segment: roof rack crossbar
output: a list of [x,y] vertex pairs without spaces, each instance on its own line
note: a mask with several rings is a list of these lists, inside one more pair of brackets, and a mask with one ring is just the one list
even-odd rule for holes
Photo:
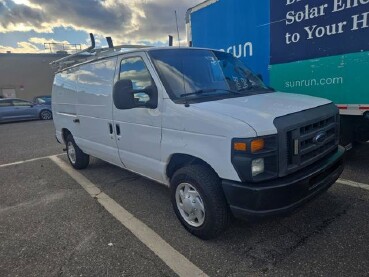
[[96,53],[98,54],[102,52],[114,52],[119,51],[122,49],[139,49],[150,48],[153,46],[141,45],[134,45],[122,44],[124,45],[120,45],[111,47],[107,47],[95,49],[92,51],[90,52],[92,53]]

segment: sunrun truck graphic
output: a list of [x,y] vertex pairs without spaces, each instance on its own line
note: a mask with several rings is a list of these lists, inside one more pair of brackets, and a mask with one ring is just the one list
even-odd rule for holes
[[282,91],[311,95],[330,99],[340,108],[341,116],[342,143],[347,144],[352,141],[369,141],[369,0],[318,0],[314,1],[300,0],[208,0],[188,10],[186,18],[187,34],[189,44],[196,47],[206,47],[220,49],[229,52],[242,59],[253,71],[262,75],[265,82],[275,89]]

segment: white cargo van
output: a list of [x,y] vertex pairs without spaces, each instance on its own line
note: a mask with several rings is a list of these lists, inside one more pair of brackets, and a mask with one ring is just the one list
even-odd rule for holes
[[203,239],[213,238],[221,233],[228,225],[231,215],[242,218],[257,218],[285,213],[294,209],[327,189],[336,181],[343,169],[344,149],[338,145],[339,117],[337,107],[328,100],[302,95],[287,94],[275,91],[267,86],[238,60],[228,53],[207,49],[167,47],[138,49],[122,52],[111,51],[107,54],[97,54],[71,66],[62,66],[55,77],[52,94],[52,104],[57,141],[65,144],[69,161],[76,170],[88,167],[90,155],[151,179],[170,187],[173,208],[179,220],[189,232]]

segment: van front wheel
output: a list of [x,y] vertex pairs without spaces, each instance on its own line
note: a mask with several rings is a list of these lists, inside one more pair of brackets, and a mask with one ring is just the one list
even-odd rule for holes
[[230,212],[223,192],[221,186],[220,179],[213,170],[203,165],[190,165],[182,168],[175,172],[171,180],[171,198],[173,207],[176,214],[181,223],[189,232],[198,237],[205,240],[214,238],[221,234],[228,226],[230,219]]
[[89,155],[85,154],[76,144],[72,135],[70,133],[67,137],[66,142],[67,153],[68,159],[72,166],[76,169],[82,169],[86,168],[89,164]]

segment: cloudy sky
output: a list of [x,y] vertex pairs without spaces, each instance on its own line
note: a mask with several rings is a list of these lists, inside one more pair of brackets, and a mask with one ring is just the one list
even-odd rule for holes
[[0,54],[7,51],[18,52],[38,53],[47,51],[44,46],[45,42],[80,44],[84,46],[89,43],[88,33],[93,32],[96,36],[98,45],[105,45],[104,36],[112,36],[115,44],[145,44],[158,45],[167,44],[167,38],[168,34],[176,35],[176,29],[174,11],[177,11],[181,39],[185,41],[185,14],[187,9],[204,1],[202,0],[0,0]]

